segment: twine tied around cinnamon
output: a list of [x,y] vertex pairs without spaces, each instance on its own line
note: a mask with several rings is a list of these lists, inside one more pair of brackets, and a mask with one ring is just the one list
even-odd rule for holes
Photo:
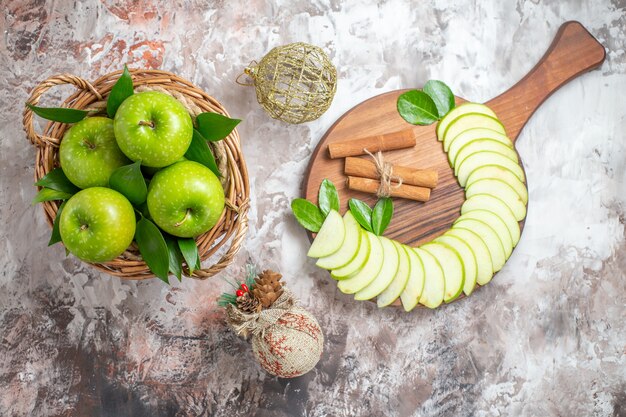
[[[375,194],[380,198],[391,196],[391,190],[398,188],[402,185],[403,179],[399,176],[393,175],[393,165],[389,162],[385,160],[381,151],[378,151],[375,155],[366,149],[364,147],[363,151],[372,158],[373,162],[375,163],[380,182],[379,186]],[[392,185],[392,181],[398,182]]]

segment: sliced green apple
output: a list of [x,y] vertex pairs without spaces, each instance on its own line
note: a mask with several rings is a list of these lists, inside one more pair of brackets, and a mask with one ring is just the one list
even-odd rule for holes
[[379,238],[383,248],[383,258],[382,267],[374,280],[370,282],[367,286],[359,290],[355,295],[355,300],[369,300],[379,295],[390,285],[397,273],[399,265],[399,256],[398,251],[393,241],[380,235]]
[[345,229],[343,220],[340,214],[336,210],[331,210],[325,220],[315,238],[307,254],[308,256],[317,258],[327,256],[337,252],[343,243],[345,236]]
[[377,303],[378,307],[384,307],[394,302],[402,293],[406,287],[410,276],[410,259],[404,247],[396,241],[392,241],[395,246],[399,256],[399,265],[395,276],[389,285],[377,298]]
[[369,241],[370,250],[369,255],[365,263],[360,270],[353,275],[346,279],[338,281],[338,287],[343,293],[350,294],[356,293],[369,285],[378,275],[382,268],[384,260],[383,246],[379,237],[370,232],[364,231],[363,233],[366,235]]
[[517,153],[514,149],[507,146],[497,141],[489,139],[483,139],[481,140],[473,141],[461,149],[459,152],[454,164],[455,171],[455,175],[458,174],[458,168],[466,158],[473,154],[486,151],[499,153],[510,159],[516,163],[519,161]]
[[447,303],[452,301],[458,297],[462,292],[464,284],[464,274],[463,265],[459,254],[453,249],[447,246],[434,242],[430,242],[419,247],[428,252],[436,258],[440,265],[443,271],[445,284],[444,301]]
[[410,273],[409,276],[408,281],[404,290],[400,296],[405,311],[411,311],[418,304],[424,288],[425,279],[424,268],[421,260],[416,251],[409,247],[403,246],[408,256]]
[[467,113],[450,122],[444,133],[444,141],[448,136],[452,138],[469,129],[476,128],[485,128],[494,130],[503,134],[506,134],[504,127],[499,120],[487,115],[479,113]]
[[494,230],[482,221],[466,218],[465,219],[463,214],[452,226],[453,229],[464,229],[469,230],[475,233],[483,240],[489,251],[494,272],[499,271],[504,265],[506,261],[505,253],[500,239]]
[[505,182],[512,187],[521,198],[525,205],[528,201],[528,193],[526,185],[518,179],[519,178],[508,169],[500,166],[493,165],[489,165],[478,168],[471,173],[467,180],[465,187],[469,187],[472,183],[482,179],[498,179]]
[[482,179],[471,184],[471,185],[465,189],[466,200],[477,194],[488,194],[498,198],[504,202],[511,210],[515,216],[516,220],[520,221],[524,219],[526,215],[526,206],[520,197],[510,185],[498,179]]
[[371,247],[369,239],[364,229],[360,229],[359,233],[360,235],[360,241],[359,250],[356,255],[355,258],[346,265],[331,272],[331,277],[337,280],[343,280],[349,278],[358,272],[365,264],[369,257]]
[[521,232],[519,224],[510,208],[501,200],[491,195],[485,194],[478,194],[472,196],[464,202],[461,208],[461,214],[476,210],[486,210],[495,213],[499,218],[503,220],[507,227],[511,236],[513,246],[516,246],[520,238]]
[[495,213],[485,210],[476,210],[472,211],[468,211],[461,216],[467,219],[473,219],[481,221],[485,223],[495,231],[499,238],[505,253],[505,258],[508,259],[512,252],[513,245],[510,233],[504,221],[498,217]]
[[460,133],[454,137],[447,137],[444,143],[444,150],[448,153],[451,163],[452,163],[456,155],[461,148],[475,140],[490,139],[498,141],[509,147],[513,148],[513,143],[506,135],[494,130],[485,128],[471,128]]
[[342,245],[338,251],[326,257],[319,258],[316,264],[317,266],[328,270],[340,268],[348,264],[357,255],[360,245],[360,233],[361,227],[352,214],[348,209],[344,215],[343,220],[345,231],[345,237]]
[[517,163],[497,152],[485,151],[475,153],[467,157],[462,163],[458,164],[458,171],[457,179],[462,187],[465,187],[468,178],[473,171],[481,167],[488,165],[494,165],[503,167],[510,170],[522,183],[525,179],[524,173],[522,169]]
[[447,231],[444,235],[447,236],[452,236],[463,240],[467,245],[471,247],[475,255],[477,264],[477,276],[476,281],[479,285],[483,285],[490,281],[494,273],[493,265],[491,259],[491,255],[488,248],[481,237],[473,231],[460,228],[454,228]]
[[431,309],[437,308],[444,301],[445,284],[443,271],[437,259],[428,252],[420,248],[413,248],[421,260],[424,268],[424,273],[425,279],[423,291],[419,299],[419,303]]
[[473,291],[476,285],[477,275],[477,262],[476,257],[472,249],[464,240],[454,236],[444,234],[435,239],[434,242],[438,243],[451,248],[460,256],[464,271],[464,278],[463,291],[466,295],[470,295]]
[[495,112],[488,107],[482,104],[476,103],[465,103],[457,106],[446,114],[439,123],[436,131],[439,142],[444,139],[444,133],[451,122],[456,119],[460,116],[464,114],[473,113],[481,113],[496,118]]

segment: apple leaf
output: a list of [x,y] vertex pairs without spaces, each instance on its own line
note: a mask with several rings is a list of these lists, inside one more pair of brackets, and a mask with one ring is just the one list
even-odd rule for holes
[[201,268],[200,261],[197,244],[193,238],[178,238],[178,246],[187,265],[189,269],[189,275],[193,274],[194,270]]
[[152,222],[144,217],[137,222],[135,235],[135,239],[142,257],[152,272],[160,279],[169,284],[168,271],[169,273],[169,254],[167,245],[159,228]]
[[372,212],[372,227],[373,231],[376,235],[381,236],[389,224],[393,215],[393,203],[391,198],[385,197],[378,200]]
[[416,90],[412,90],[399,95],[397,102],[397,109],[402,118],[409,123],[416,125],[429,125],[435,122],[439,119],[439,114],[435,103],[431,97],[423,91]]
[[423,90],[435,103],[438,112],[439,120],[455,107],[455,100],[454,95],[449,87],[441,81],[435,80],[430,80],[424,85]]
[[200,163],[210,169],[216,176],[221,177],[216,161],[206,140],[198,130],[194,129],[191,143],[184,156],[189,160]]
[[88,115],[88,111],[68,108],[50,108],[38,107],[30,104],[26,104],[33,112],[44,119],[58,122],[67,123],[74,123],[78,122],[82,120]]
[[123,101],[134,93],[133,88],[133,81],[126,65],[125,64],[123,72],[118,80],[112,88],[107,100],[107,113],[110,118],[114,117],[117,110]]
[[34,184],[36,186],[46,187],[55,190],[65,192],[70,194],[74,194],[79,191],[79,188],[72,184],[66,176],[61,168],[55,168]]
[[325,218],[331,210],[339,211],[339,196],[335,186],[332,182],[327,179],[324,179],[320,186],[318,197],[319,209]]
[[357,199],[353,198],[349,200],[349,206],[350,210],[357,221],[363,228],[370,232],[374,232],[373,231],[371,223],[372,217],[372,209],[364,202]]
[[223,139],[228,136],[241,121],[240,119],[231,119],[223,115],[216,113],[206,112],[198,115],[196,118],[198,129],[204,138],[209,141],[218,141]]
[[59,207],[56,216],[54,220],[52,231],[50,239],[48,243],[48,246],[50,246],[57,243],[62,241],[60,234],[59,225],[61,214],[66,202],[64,201]]
[[39,203],[47,201],[62,200],[66,200],[70,198],[72,194],[62,191],[55,190],[50,188],[42,188],[34,198],[32,202],[33,205]]
[[175,239],[170,236],[165,236],[165,239],[168,250],[169,256],[169,271],[173,273],[177,277],[179,281],[182,281],[182,265],[183,257]]
[[295,217],[299,224],[308,230],[315,233],[319,231],[324,221],[324,216],[318,207],[306,199],[300,198],[292,200],[291,207]]
[[109,187],[123,194],[133,205],[140,205],[146,201],[147,193],[147,186],[141,171],[140,160],[134,163],[120,167],[114,170],[109,179]]

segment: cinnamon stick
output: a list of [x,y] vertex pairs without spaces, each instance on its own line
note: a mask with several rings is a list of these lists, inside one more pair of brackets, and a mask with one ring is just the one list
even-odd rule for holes
[[[438,171],[429,169],[423,170],[404,166],[392,165],[392,175],[401,178],[403,184],[415,185],[423,187],[434,188],[438,182]],[[351,157],[347,157],[345,160],[344,172],[346,176],[363,177],[373,179],[379,179],[379,173],[375,163],[367,159]]]
[[[396,197],[425,202],[429,200],[431,191],[430,188],[404,184],[398,186],[391,186],[390,194],[392,197]],[[348,176],[347,185],[349,189],[368,193],[372,194],[376,194],[380,185],[380,181],[372,179],[359,177]]]
[[340,158],[350,156],[365,155],[365,149],[372,153],[380,151],[386,151],[398,149],[414,147],[416,143],[416,138],[413,129],[406,129],[399,131],[393,132],[382,135],[377,135],[350,140],[331,143],[328,145],[329,155],[331,159]]

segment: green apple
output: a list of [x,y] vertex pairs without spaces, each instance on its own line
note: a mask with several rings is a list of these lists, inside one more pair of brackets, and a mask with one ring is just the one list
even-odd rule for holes
[[383,236],[379,236],[383,249],[383,254],[382,267],[375,279],[364,288],[358,291],[355,295],[355,300],[369,300],[379,295],[390,285],[397,273],[399,264],[399,257],[396,245],[389,239]]
[[307,256],[316,258],[325,257],[338,252],[342,245],[345,239],[345,226],[341,215],[335,210],[330,210],[314,240],[307,254]]
[[343,293],[350,294],[354,294],[367,286],[375,279],[382,268],[384,255],[381,240],[379,237],[368,231],[362,232],[368,237],[370,250],[367,260],[359,270],[348,278],[339,281],[337,286]]
[[115,137],[121,150],[133,161],[141,161],[142,165],[153,167],[164,167],[172,164],[180,159],[186,152],[191,142],[193,133],[193,126],[191,118],[184,106],[176,99],[164,93],[155,91],[147,91],[135,94],[127,98],[119,107],[115,115],[114,122]]
[[174,164],[157,172],[150,183],[148,190],[147,201],[148,210],[152,218],[159,227],[170,234],[179,237],[195,237],[210,230],[218,221],[223,211],[225,203],[224,191],[220,182],[213,172],[201,164],[191,161],[182,161]]
[[361,239],[360,233],[361,227],[349,210],[344,215],[343,220],[345,231],[345,238],[339,250],[327,256],[319,258],[315,265],[328,270],[340,268],[346,265],[355,258],[359,250]]
[[526,185],[518,179],[518,177],[509,170],[500,166],[492,165],[488,165],[476,169],[469,176],[466,183],[466,188],[476,181],[483,179],[497,179],[503,181],[513,188],[520,197],[523,203],[527,205],[528,199],[528,191]]
[[487,194],[498,198],[504,202],[511,210],[515,216],[516,220],[520,221],[524,219],[526,215],[526,206],[521,198],[510,185],[498,179],[481,179],[468,186],[465,191],[466,197],[468,199],[477,194]]
[[472,210],[474,211],[469,211],[463,214],[463,218],[479,220],[491,227],[497,234],[502,244],[506,260],[511,256],[513,245],[511,235],[504,221],[491,211],[483,210]]
[[443,271],[444,277],[444,301],[447,303],[452,301],[458,297],[462,292],[464,284],[464,273],[463,264],[459,255],[455,250],[448,246],[434,242],[430,242],[421,246],[421,249],[428,252],[436,258]]
[[381,294],[377,296],[377,304],[379,308],[387,306],[394,302],[402,293],[406,287],[410,276],[410,261],[409,256],[405,248],[401,244],[396,241],[391,241],[395,245],[399,256],[399,263],[397,272],[391,283],[389,285]]
[[424,288],[419,300],[419,303],[431,309],[437,308],[444,300],[445,287],[444,274],[441,266],[436,258],[428,252],[420,248],[416,248],[414,249],[423,263],[425,279]]
[[463,240],[457,237],[444,234],[433,241],[453,249],[458,254],[463,265],[464,277],[463,292],[469,296],[473,291],[475,287],[477,278],[477,263],[475,255],[471,247]]
[[458,228],[454,228],[447,231],[444,235],[455,237],[464,241],[472,250],[476,259],[477,271],[476,284],[483,285],[490,281],[494,273],[493,265],[491,260],[491,256],[488,248],[482,239],[474,232],[466,229]]
[[73,254],[84,261],[93,262],[104,262],[112,260],[124,252],[132,242],[135,233],[136,221],[134,210],[130,202],[120,193],[112,189],[100,187],[93,187],[78,192],[68,200],[60,216],[59,229],[62,240],[66,248]]
[[511,236],[513,246],[516,246],[520,239],[521,232],[519,224],[510,208],[501,200],[491,195],[485,194],[475,194],[464,202],[461,208],[461,215],[474,210],[484,210],[491,211],[504,221],[508,229]]
[[436,132],[439,141],[444,141],[444,134],[450,123],[462,115],[472,113],[478,113],[487,115],[493,118],[496,118],[496,114],[488,107],[482,104],[476,103],[464,103],[456,107],[446,114],[438,124]]
[[370,250],[370,240],[363,229],[359,228],[360,242],[358,251],[355,257],[346,265],[331,271],[331,277],[337,280],[343,280],[349,278],[358,272],[364,265],[369,258]]
[[455,175],[456,175],[458,168],[467,157],[478,152],[485,152],[483,151],[495,152],[505,156],[518,164],[518,155],[514,148],[511,148],[497,141],[489,139],[483,139],[481,140],[474,141],[468,144],[460,150],[456,159],[454,167],[455,167]]
[[418,304],[425,285],[425,275],[422,261],[416,251],[409,247],[405,246],[404,247],[409,259],[409,277],[405,288],[400,296],[401,302],[406,312],[411,311]]
[[118,146],[114,135],[113,120],[103,117],[89,117],[73,125],[65,134],[61,142],[59,150],[59,157],[62,170],[68,179],[79,188],[86,188],[99,186],[108,187],[110,174],[117,168],[131,163]]
[[473,232],[480,237],[487,247],[490,254],[493,269],[493,273],[499,271],[504,265],[506,261],[505,252],[499,237],[493,229],[482,221],[466,218],[462,215],[453,224],[452,229],[465,229]]
[[494,130],[485,128],[470,128],[457,135],[453,138],[448,138],[444,143],[444,149],[448,154],[449,161],[453,166],[454,159],[459,150],[466,145],[474,140],[489,139],[498,141],[509,147],[513,148],[513,143],[506,135]]
[[455,171],[458,172],[457,179],[459,183],[462,187],[465,187],[467,180],[473,171],[487,165],[493,165],[500,166],[509,170],[522,182],[525,180],[525,175],[520,165],[514,161],[506,157],[499,153],[490,151],[481,151],[468,156],[462,163],[458,164],[458,169]]
[[469,129],[476,128],[487,128],[503,134],[506,134],[504,127],[499,120],[487,115],[479,113],[468,113],[460,116],[456,119],[450,122],[444,133],[444,141],[448,138],[453,141],[456,136]]

